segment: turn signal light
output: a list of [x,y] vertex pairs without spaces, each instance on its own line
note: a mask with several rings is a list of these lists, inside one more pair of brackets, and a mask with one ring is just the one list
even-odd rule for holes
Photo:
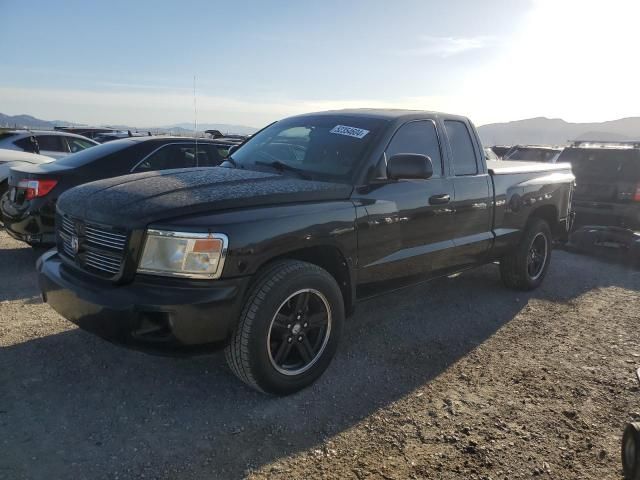
[[640,202],[640,185],[639,183],[636,187],[636,189],[635,193],[633,197],[633,200],[637,202]]
[[46,196],[56,185],[58,180],[44,179],[39,180],[21,180],[18,184],[18,188],[25,190],[25,200],[31,200],[37,198]]

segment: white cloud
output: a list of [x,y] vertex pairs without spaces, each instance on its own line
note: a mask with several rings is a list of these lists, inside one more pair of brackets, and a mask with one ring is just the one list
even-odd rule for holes
[[423,35],[418,38],[417,47],[394,51],[397,55],[406,56],[437,56],[442,58],[446,58],[464,53],[473,50],[483,49],[493,41],[493,37],[489,36],[461,37],[435,36]]

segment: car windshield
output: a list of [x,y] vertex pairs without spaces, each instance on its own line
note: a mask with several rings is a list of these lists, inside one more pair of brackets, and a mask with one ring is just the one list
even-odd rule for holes
[[573,171],[577,178],[584,177],[590,177],[605,180],[637,182],[640,181],[640,150],[628,148],[602,148],[598,149],[578,148],[566,148],[557,161],[571,163]]
[[518,147],[513,150],[504,160],[519,161],[548,162],[552,161],[553,157],[561,151],[557,150],[542,148],[538,148]]
[[296,117],[278,122],[266,128],[254,136],[231,156],[231,160],[237,167],[255,170],[276,170],[285,174],[297,175],[316,180],[349,183],[353,173],[366,153],[374,138],[385,124],[387,120],[344,116],[333,116],[319,115],[313,116]]
[[134,143],[127,139],[115,141],[109,143],[97,145],[67,156],[56,161],[56,164],[72,167],[77,167],[85,165],[105,156],[113,154],[131,146]]

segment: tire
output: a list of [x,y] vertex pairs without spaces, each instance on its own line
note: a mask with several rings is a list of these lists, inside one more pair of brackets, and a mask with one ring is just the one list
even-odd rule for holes
[[622,440],[621,453],[624,476],[625,480],[640,480],[640,423],[628,423],[625,429]]
[[8,190],[8,180],[3,180],[5,181],[0,181],[0,199]]
[[288,395],[307,387],[320,377],[330,363],[336,351],[345,317],[343,297],[336,281],[328,272],[316,265],[296,260],[283,260],[266,267],[259,275],[244,305],[239,322],[225,350],[226,361],[233,372],[240,380],[258,391],[278,395]]
[[[520,242],[514,250],[500,260],[500,270],[503,283],[510,288],[525,291],[533,290],[541,284],[547,272],[550,263],[552,247],[552,236],[548,223],[539,218],[534,218],[529,221]],[[530,265],[532,249],[536,250],[535,265]],[[538,252],[544,244],[544,255]]]

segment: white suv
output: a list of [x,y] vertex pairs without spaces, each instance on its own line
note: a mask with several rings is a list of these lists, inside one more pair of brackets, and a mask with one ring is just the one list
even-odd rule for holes
[[37,153],[57,159],[83,150],[99,144],[88,138],[78,135],[64,132],[54,131],[22,130],[4,130],[0,132],[0,149],[16,150],[31,153]]

